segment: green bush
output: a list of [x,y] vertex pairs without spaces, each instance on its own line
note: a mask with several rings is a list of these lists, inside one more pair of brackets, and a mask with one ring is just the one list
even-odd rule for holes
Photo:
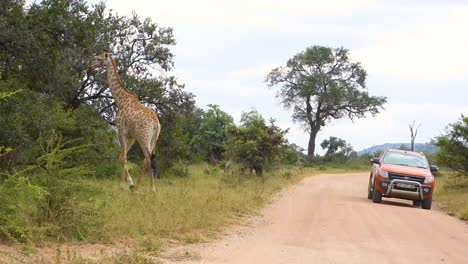
[[172,167],[170,167],[167,173],[170,175],[180,177],[186,177],[190,176],[189,165],[187,162],[180,160],[179,160],[173,164]]
[[228,138],[226,127],[234,125],[233,118],[227,113],[221,110],[218,105],[214,105],[210,104],[207,111],[202,113],[202,119],[198,130],[198,134],[193,138],[193,143],[203,154],[205,160],[211,163],[216,163],[223,159],[223,155],[225,151]]
[[7,146],[14,150],[0,158],[0,166],[11,170],[14,166],[32,164],[41,153],[40,145],[43,138],[47,139],[55,133],[61,134],[65,140],[70,141],[70,145],[89,144],[88,148],[77,155],[70,155],[69,161],[73,160],[76,165],[87,164],[99,164],[108,162],[117,159],[119,150],[115,132],[110,127],[98,114],[96,110],[90,107],[83,107],[73,111],[66,111],[58,101],[46,96],[29,91],[25,91],[16,95],[0,105],[0,124],[2,124],[2,130],[0,134],[0,146]]
[[92,174],[88,167],[71,165],[68,157],[85,151],[88,146],[82,145],[67,147],[70,143],[64,142],[61,136],[53,135],[39,147],[43,152],[36,161],[35,165],[27,167],[10,175],[4,175],[6,179],[0,182],[0,201],[2,205],[0,209],[0,240],[22,242],[41,240],[46,237],[58,240],[78,240],[87,239],[92,240],[103,239],[105,219],[101,217],[100,211],[105,209],[109,200],[109,196],[100,185],[93,184],[84,179]]
[[0,183],[0,241],[16,242],[28,242],[32,240],[37,240],[41,235],[41,228],[37,225],[41,211],[40,207],[45,201],[48,194],[46,190],[39,186],[32,184],[28,177],[16,174],[9,177]]
[[229,156],[247,170],[254,171],[259,176],[263,175],[264,170],[268,168],[281,157],[282,151],[288,141],[284,138],[288,130],[282,130],[274,124],[274,120],[270,120],[270,125],[266,124],[265,119],[255,110],[243,114],[241,119],[242,125],[238,127],[230,126],[228,130],[228,134],[229,138],[227,146],[227,151]]
[[459,121],[455,123],[450,125],[447,129],[447,133],[435,139],[435,143],[440,149],[436,156],[437,162],[450,168],[468,177],[468,117],[462,116]]

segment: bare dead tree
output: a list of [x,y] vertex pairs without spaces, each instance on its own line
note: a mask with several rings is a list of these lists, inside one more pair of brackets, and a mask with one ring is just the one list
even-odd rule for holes
[[410,123],[409,125],[411,136],[411,151],[414,151],[414,145],[415,139],[417,135],[419,127],[423,124],[420,123],[415,129],[415,121],[413,121],[411,125]]

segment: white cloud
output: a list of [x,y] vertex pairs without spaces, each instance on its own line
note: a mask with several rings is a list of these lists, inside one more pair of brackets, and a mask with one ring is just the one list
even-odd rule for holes
[[276,67],[278,67],[278,65],[274,64],[259,64],[259,65],[247,67],[242,68],[231,71],[233,72],[228,73],[228,78],[233,79],[240,79],[245,80],[254,79],[258,81],[261,80],[267,76],[270,71]]
[[371,6],[375,1],[373,0],[356,0],[352,1],[344,0],[330,0],[326,1],[314,0],[292,0],[288,1],[276,0],[241,0],[235,1],[201,0],[196,1],[182,0],[162,1],[132,0],[130,5],[127,0],[109,0],[105,2],[112,8],[122,14],[130,14],[133,9],[142,16],[154,18],[163,25],[176,27],[183,27],[203,30],[203,27],[213,30],[234,31],[234,32],[258,30],[269,31],[283,29],[287,29],[290,22],[290,17],[336,17],[342,15],[350,15],[354,12],[360,12],[367,7]]
[[378,74],[403,79],[444,80],[465,77],[468,73],[468,34],[466,34],[468,22],[468,6],[461,6],[457,7],[439,7],[438,16],[426,24],[409,25],[405,28],[398,28],[398,31],[383,32],[379,33],[376,41],[367,47],[363,47],[354,53],[353,57],[363,62],[370,74]]
[[374,144],[408,141],[408,124],[414,120],[423,123],[417,141],[425,142],[441,133],[447,124],[455,122],[461,113],[468,113],[467,107],[461,98],[468,98],[468,91],[460,79],[468,80],[468,5],[443,1],[430,2],[418,1],[330,0],[326,1],[298,0],[283,1],[271,0],[259,0],[219,1],[212,0],[184,1],[107,0],[107,6],[122,14],[128,15],[134,10],[142,17],[150,17],[160,25],[174,28],[178,44],[175,48],[176,75],[196,97],[197,105],[218,104],[238,121],[241,113],[255,107],[266,117],[275,117],[283,128],[290,127],[289,140],[303,147],[307,148],[308,136],[299,126],[292,123],[290,113],[281,107],[273,89],[268,89],[264,82],[265,77],[271,69],[284,64],[289,57],[311,45],[343,46],[350,49],[353,60],[362,62],[368,73],[370,94],[390,97],[384,112],[373,118],[357,120],[353,123],[348,120],[334,121],[320,132],[316,144],[318,153],[322,153],[318,143],[332,135],[345,139],[358,150]]
[[423,103],[417,104],[394,102],[390,101],[386,107],[385,111],[373,118],[372,117],[356,120],[354,123],[349,120],[342,120],[334,121],[322,130],[319,135],[318,142],[332,135],[345,139],[349,143],[357,150],[359,150],[375,144],[409,142],[409,130],[408,125],[414,121],[418,124],[422,124],[419,130],[416,140],[417,143],[425,143],[444,132],[445,127],[449,124],[455,122],[459,118],[461,113],[468,113],[468,107],[465,105],[459,105],[443,103],[439,104]]

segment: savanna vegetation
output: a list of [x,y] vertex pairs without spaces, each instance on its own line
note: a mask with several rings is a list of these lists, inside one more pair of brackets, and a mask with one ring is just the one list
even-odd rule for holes
[[370,96],[366,89],[366,81],[367,73],[360,63],[350,61],[349,50],[342,48],[332,48],[320,46],[312,46],[287,61],[286,65],[273,69],[266,78],[267,84],[271,87],[281,86],[278,95],[284,107],[293,111],[292,119],[302,125],[309,134],[308,154],[309,158],[314,159],[316,144],[316,137],[321,128],[325,126],[330,120],[345,118],[362,118],[369,113],[373,115],[378,114],[386,102],[386,97]]
[[[385,97],[370,96],[365,89],[366,72],[359,63],[349,61],[347,49],[313,46],[291,58],[285,67],[275,68],[266,78],[268,86],[281,86],[279,95],[285,107],[294,111],[293,119],[302,125],[310,135],[308,152],[285,139],[289,129],[279,127],[273,119],[268,120],[254,109],[243,112],[239,124],[216,104],[210,104],[204,110],[195,104],[195,94],[190,94],[171,72],[174,65],[172,48],[176,43],[172,28],[160,26],[152,20],[133,16],[119,16],[101,3],[92,6],[83,0],[46,0],[26,5],[25,0],[7,0],[0,3],[0,243],[40,244],[49,241],[111,242],[120,239],[137,239],[144,237],[176,239],[185,242],[194,242],[212,238],[224,226],[254,212],[268,201],[272,194],[307,175],[324,171],[330,172],[369,169],[368,156],[358,157],[352,146],[342,139],[331,137],[320,144],[327,153],[322,157],[315,154],[315,138],[320,129],[333,119],[364,117],[367,113],[378,114],[386,101]],[[105,74],[88,71],[94,55],[105,48],[117,58],[120,77],[138,96],[140,101],[158,113],[162,128],[156,155],[163,171],[155,192],[134,193],[119,186],[120,167],[118,162],[119,146],[113,122],[117,109],[109,90]],[[446,135],[435,139],[441,150],[437,157],[441,164],[465,175],[467,171],[467,118],[462,116],[462,120],[450,126]],[[130,174],[137,175],[142,171],[142,154],[137,146],[129,151]],[[446,183],[441,189],[467,185]],[[157,246],[145,243],[146,248],[157,251]],[[121,263],[131,263],[124,257]]]
[[[82,0],[46,0],[29,4],[21,0],[9,0],[0,2],[0,204],[0,242],[38,243],[49,241],[111,241],[115,239],[148,235],[175,238],[185,241],[198,241],[241,215],[250,213],[265,203],[270,195],[284,186],[301,178],[309,169],[302,169],[297,166],[308,162],[301,148],[287,142],[285,136],[289,130],[278,127],[273,119],[268,121],[255,110],[243,112],[239,125],[234,124],[234,118],[214,104],[202,109],[195,104],[195,96],[187,91],[171,72],[174,65],[171,47],[176,43],[172,28],[160,26],[153,21],[137,16],[121,16],[111,11],[102,2],[92,6]],[[156,194],[136,194],[119,187],[118,181],[120,170],[118,162],[119,146],[113,120],[118,109],[109,90],[105,74],[88,70],[93,58],[102,49],[108,50],[117,59],[119,73],[123,82],[135,92],[143,103],[158,113],[162,127],[157,156],[163,173]],[[137,146],[130,150],[130,172],[135,175],[141,174],[142,153]],[[320,170],[329,170],[325,165]]]
[[448,126],[444,134],[435,138],[433,143],[437,145],[440,149],[435,156],[435,160],[441,165],[445,166],[448,170],[443,172],[438,179],[436,190],[437,196],[437,200],[442,202],[443,206],[452,214],[464,220],[468,220],[468,117],[462,115],[458,121]]

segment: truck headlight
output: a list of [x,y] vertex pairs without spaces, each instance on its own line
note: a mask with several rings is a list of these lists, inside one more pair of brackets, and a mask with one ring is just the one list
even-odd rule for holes
[[381,169],[379,169],[379,175],[384,178],[388,178],[388,172]]
[[434,177],[432,176],[428,177],[425,177],[424,183],[432,183],[434,181]]

